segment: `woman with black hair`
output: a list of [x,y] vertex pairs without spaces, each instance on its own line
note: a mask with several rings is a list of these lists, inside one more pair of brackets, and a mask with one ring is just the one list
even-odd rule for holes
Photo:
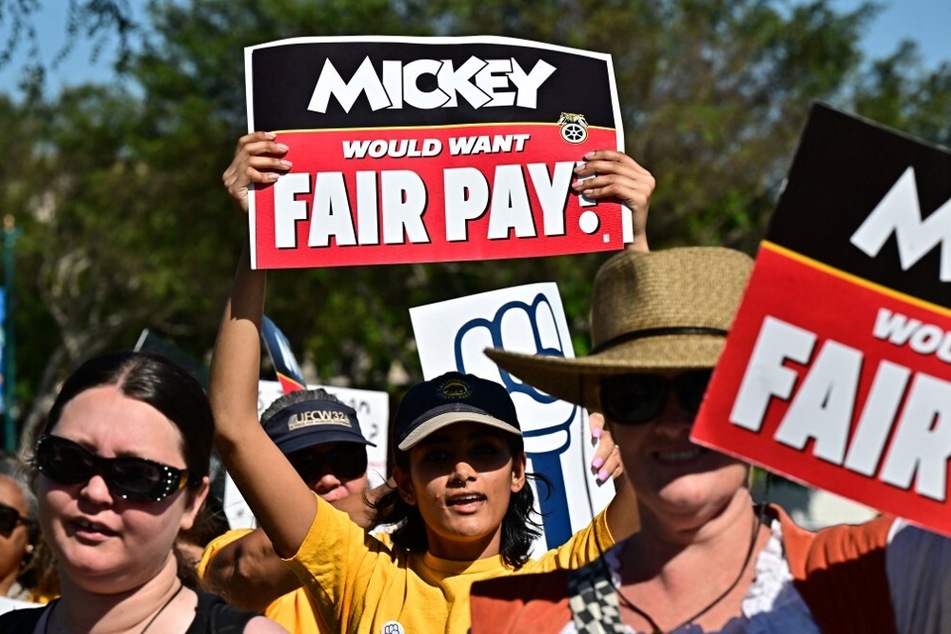
[[[467,512],[468,508],[483,503],[490,507],[484,532],[506,566],[517,570],[527,563],[532,542],[542,533],[532,517],[534,497],[526,482],[524,443],[514,406],[507,392],[501,385],[470,375],[450,372],[431,380],[416,384],[402,399],[394,421],[395,465],[393,477],[397,486],[375,503],[379,523],[396,526],[391,535],[394,544],[410,552],[421,554],[428,552],[444,558],[479,560],[488,545],[476,539],[462,548],[452,534],[462,532],[473,533],[472,528],[454,530],[455,524],[471,522],[477,515]],[[475,478],[459,469],[469,465],[482,477],[478,487],[470,484]],[[419,500],[421,490],[439,502],[435,510]],[[482,489],[494,486],[500,488],[501,496],[487,496]],[[443,484],[438,476],[447,472],[454,474]],[[504,507],[496,503],[497,497],[508,501]]]
[[0,631],[51,634],[67,632],[153,633],[164,632],[194,634],[227,630],[251,633],[285,632],[283,628],[265,618],[227,606],[219,597],[198,591],[191,583],[195,573],[178,561],[174,545],[180,531],[191,528],[209,490],[208,470],[213,434],[211,412],[200,383],[164,357],[123,351],[87,360],[66,380],[35,443],[33,464],[39,523],[45,539],[56,559],[62,595],[41,609],[16,610],[0,616]]
[[[257,386],[260,361],[260,329],[265,293],[265,272],[251,269],[245,248],[219,330],[212,363],[209,395],[215,415],[217,449],[271,542],[305,584],[326,623],[336,631],[399,634],[406,632],[466,632],[469,627],[469,589],[472,581],[505,575],[582,565],[637,526],[633,495],[625,485],[603,513],[565,544],[533,562],[527,552],[536,528],[527,518],[532,496],[526,484],[526,458],[512,400],[502,386],[468,375],[450,374],[416,385],[405,396],[396,415],[394,437],[396,491],[377,505],[383,521],[402,519],[406,522],[393,537],[395,548],[385,546],[309,490],[279,449],[268,438],[257,419]],[[291,166],[281,159],[288,150],[269,133],[258,132],[242,137],[223,181],[240,210],[247,211],[248,186],[266,187]],[[598,192],[598,178],[588,181],[586,195],[623,198],[643,221],[653,183],[651,176],[625,155],[611,152],[601,168],[615,187]],[[290,424],[307,424],[320,418],[303,414]]]

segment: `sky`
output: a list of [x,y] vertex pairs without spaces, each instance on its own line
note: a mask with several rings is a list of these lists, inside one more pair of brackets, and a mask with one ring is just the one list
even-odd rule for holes
[[[951,0],[883,0],[885,7],[869,28],[862,45],[869,56],[879,57],[892,53],[903,39],[911,39],[917,42],[928,66],[935,66],[943,61],[951,61]],[[48,75],[49,94],[55,94],[65,85],[84,83],[90,81],[108,81],[112,73],[111,68],[117,37],[110,37],[109,45],[95,61],[91,59],[91,44],[80,40],[73,52]],[[41,10],[36,16],[35,24],[41,41],[41,54],[48,66],[66,40],[64,0],[40,0]],[[22,55],[0,69],[0,92],[14,92],[23,59]],[[841,10],[851,10],[861,4],[861,0],[832,0],[835,7]],[[139,18],[144,17],[143,0],[129,0]],[[7,33],[0,27],[0,37]]]

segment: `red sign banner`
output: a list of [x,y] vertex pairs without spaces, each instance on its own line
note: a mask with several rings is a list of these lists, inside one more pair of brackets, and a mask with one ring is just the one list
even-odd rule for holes
[[951,536],[951,507],[948,502],[951,439],[951,278],[944,267],[951,258],[951,190],[951,154],[822,106],[815,106],[766,240],[762,243],[751,280],[693,430],[693,441],[740,457],[786,475]]
[[575,166],[589,151],[624,147],[610,56],[504,38],[378,38],[301,38],[260,45],[246,50],[250,129],[272,130],[290,149],[286,157],[294,168],[272,185],[254,190],[251,202],[252,254],[254,268],[288,268],[532,257],[619,249],[624,242],[621,206],[584,199],[571,191]]

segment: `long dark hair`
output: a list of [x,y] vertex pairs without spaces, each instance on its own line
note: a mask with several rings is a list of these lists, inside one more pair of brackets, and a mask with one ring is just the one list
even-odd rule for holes
[[[534,518],[534,496],[528,483],[519,491],[512,494],[501,524],[500,554],[505,564],[514,569],[518,569],[528,561],[532,542],[542,534],[541,526]],[[426,526],[417,506],[409,504],[402,499],[397,488],[392,488],[374,502],[369,502],[376,512],[375,523],[397,526],[390,535],[395,546],[414,553],[425,553],[428,549]],[[522,438],[513,434],[505,434],[512,457],[517,458],[524,454],[524,446]],[[395,449],[394,458],[397,467],[409,474],[409,453]],[[533,478],[548,484],[548,480],[540,475],[526,474],[526,478]]]
[[74,398],[86,390],[106,386],[116,386],[126,397],[148,404],[160,412],[178,428],[183,438],[182,449],[188,473],[187,487],[200,490],[204,476],[208,476],[214,432],[213,415],[201,384],[184,369],[162,356],[143,352],[121,351],[89,359],[77,368],[64,383],[51,408],[41,435],[50,433],[60,420],[64,408]]

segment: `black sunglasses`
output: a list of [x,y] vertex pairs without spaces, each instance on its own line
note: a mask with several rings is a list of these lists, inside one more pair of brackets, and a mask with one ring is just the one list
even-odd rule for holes
[[691,414],[697,414],[713,370],[696,370],[682,373],[671,379],[655,374],[628,374],[603,376],[600,381],[600,399],[603,412],[607,418],[619,424],[639,424],[648,422],[656,418],[662,411],[668,399],[670,392],[674,393],[680,406]]
[[18,510],[0,502],[0,533],[8,534],[19,524],[23,524],[29,528],[35,524],[35,521],[20,515]]
[[332,451],[324,452],[317,452],[307,449],[302,450],[289,454],[288,458],[294,468],[305,482],[317,479],[327,472],[340,479],[349,480],[362,476],[367,470],[368,462],[366,446],[362,444],[345,442],[334,447]]
[[123,499],[133,501],[160,501],[184,487],[188,480],[187,471],[142,458],[130,457],[104,458],[91,452],[79,444],[58,436],[44,435],[37,442],[35,458],[38,471],[51,480],[63,484],[87,483],[94,475],[100,475],[105,481],[111,493]]

